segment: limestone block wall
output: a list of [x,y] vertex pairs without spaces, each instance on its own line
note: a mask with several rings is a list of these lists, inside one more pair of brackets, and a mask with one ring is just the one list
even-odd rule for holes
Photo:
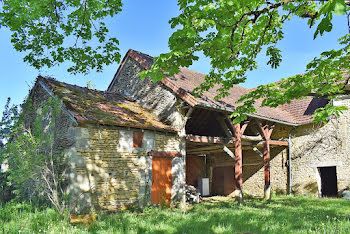
[[[264,177],[264,167],[263,158],[258,155],[257,153],[252,150],[244,150],[243,153],[243,190],[248,193],[252,195],[263,195],[265,182]],[[273,191],[280,193],[286,193],[288,184],[288,169],[287,160],[288,158],[287,149],[283,147],[276,147],[271,149],[270,174],[270,180],[271,186]]]
[[174,127],[178,129],[183,129],[183,114],[180,107],[184,104],[181,100],[177,99],[175,95],[162,84],[160,82],[154,83],[148,78],[141,80],[138,76],[139,73],[144,70],[133,58],[128,57],[125,62],[118,75],[116,81],[110,89],[111,92],[116,92],[134,99],[139,103],[145,108],[152,110],[162,121],[167,121]]
[[[146,154],[150,151],[161,151],[182,152],[182,139],[176,135],[144,130],[143,142],[141,148],[137,148],[133,147],[133,132],[142,130],[129,128],[91,125],[83,127],[78,127],[75,129],[76,141],[76,145],[66,152],[70,159],[72,167],[70,192],[72,196],[72,206],[79,212],[89,212],[93,209],[100,211],[114,211],[132,206],[141,206],[149,204],[151,200],[152,170],[152,157]],[[172,162],[172,199],[174,203],[178,202],[183,196],[184,174],[184,157],[179,158],[174,158]]]
[[[336,166],[338,189],[338,191],[350,185],[350,147],[348,142],[350,141],[350,111],[346,110],[339,118],[332,117],[328,123],[323,125],[317,124],[312,124],[299,127],[295,130],[293,139],[292,140],[292,181],[293,191],[297,194],[320,194],[321,184],[318,167]],[[334,105],[344,105],[350,107],[350,101],[349,97],[345,96],[341,100],[335,101]]]

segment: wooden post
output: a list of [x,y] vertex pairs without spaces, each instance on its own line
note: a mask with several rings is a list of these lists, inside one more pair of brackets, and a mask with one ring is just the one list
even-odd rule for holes
[[236,124],[234,125],[235,133],[234,139],[235,149],[235,185],[236,189],[242,191],[243,184],[242,173],[242,148],[241,133],[240,135],[241,129],[240,124]]
[[270,174],[270,140],[274,125],[264,124],[258,121],[258,123],[264,139],[264,151],[263,155],[264,163],[264,175],[265,179],[264,194],[264,199],[266,200],[270,200],[271,198],[271,193]]
[[233,138],[235,146],[235,189],[236,187],[235,193],[236,197],[237,197],[240,204],[243,204],[243,187],[242,166],[242,136],[249,122],[245,122],[242,126],[238,123],[233,125],[234,133],[234,138]]
[[264,194],[264,199],[269,200],[271,199],[271,193],[270,174],[270,145],[268,140],[265,140],[264,143],[264,154],[263,152],[264,158],[263,156],[264,164],[264,175],[265,179]]

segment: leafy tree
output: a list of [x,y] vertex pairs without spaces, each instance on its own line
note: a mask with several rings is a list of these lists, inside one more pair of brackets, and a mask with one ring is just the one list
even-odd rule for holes
[[0,122],[0,203],[6,203],[14,197],[13,191],[14,189],[13,184],[9,180],[9,172],[5,169],[8,165],[8,161],[6,159],[5,154],[7,143],[11,134],[13,127],[17,120],[18,114],[17,106],[10,106],[10,98],[8,98],[7,102],[4,109],[2,118]]
[[[278,47],[278,42],[284,38],[283,24],[293,17],[308,18],[308,26],[316,28],[314,38],[332,30],[333,25],[332,20],[334,15],[347,15],[349,28],[338,40],[342,48],[323,52],[320,56],[309,63],[305,74],[299,75],[284,79],[280,82],[260,86],[248,94],[241,97],[239,106],[234,114],[236,123],[246,119],[246,114],[255,112],[255,105],[257,99],[263,98],[262,105],[272,107],[287,103],[294,99],[298,99],[310,94],[334,99],[336,94],[343,93],[342,89],[348,80],[344,80],[345,73],[349,73],[350,67],[350,27],[349,20],[350,14],[349,1],[340,0],[318,1],[294,0],[278,0],[274,1],[256,0],[237,1],[233,0],[178,0],[181,13],[170,21],[171,27],[177,29],[171,36],[169,40],[170,52],[158,56],[150,69],[141,73],[141,78],[150,77],[155,81],[161,80],[167,74],[173,75],[178,72],[180,66],[187,67],[200,58],[196,54],[201,52],[210,59],[211,69],[204,82],[194,90],[196,94],[201,94],[217,84],[221,86],[218,90],[217,99],[227,96],[230,88],[246,80],[246,73],[257,68],[256,57],[264,51],[269,59],[267,64],[276,69],[282,61],[281,51]],[[323,121],[332,114],[337,115],[346,108],[327,105],[326,107],[317,111],[314,120]]]
[[110,0],[106,1],[92,0],[26,0],[22,1],[14,0],[0,0],[0,26],[7,27],[12,31],[11,40],[14,46],[15,50],[26,53],[24,60],[34,67],[39,69],[45,66],[50,67],[66,61],[71,61],[73,65],[68,68],[68,72],[77,73],[88,73],[92,68],[101,71],[104,65],[108,65],[120,60],[119,48],[118,47],[119,41],[115,38],[106,36],[109,31],[103,21],[108,17],[112,17],[121,11],[122,4],[120,0]]
[[[8,108],[8,103],[5,109],[3,120],[0,125],[0,129],[5,130],[6,134],[2,137],[6,139],[6,143],[1,152],[0,157],[1,161],[7,160],[9,166],[8,173],[8,179],[14,188],[14,192],[19,200],[30,200],[40,202],[51,203],[61,213],[66,206],[65,188],[66,182],[65,172],[67,163],[65,158],[55,147],[55,126],[56,120],[60,112],[60,103],[58,99],[50,99],[46,102],[42,104],[34,114],[30,98],[23,106],[22,112],[17,112],[17,107]],[[35,114],[34,122],[29,123],[28,116]]]

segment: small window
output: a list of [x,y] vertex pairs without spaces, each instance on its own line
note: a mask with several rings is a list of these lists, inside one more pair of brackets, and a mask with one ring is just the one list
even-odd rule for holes
[[142,147],[143,137],[143,132],[138,131],[134,131],[136,132],[133,132],[133,147],[136,148],[140,148]]

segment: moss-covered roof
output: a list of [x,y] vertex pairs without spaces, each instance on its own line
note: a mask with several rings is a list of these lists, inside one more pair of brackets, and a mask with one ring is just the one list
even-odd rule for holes
[[176,130],[170,126],[160,121],[157,116],[134,101],[128,98],[116,93],[107,92],[94,89],[90,89],[57,81],[51,78],[38,77],[38,80],[42,81],[46,87],[50,89],[56,96],[60,98],[68,109],[79,123],[94,123],[118,126],[124,126],[145,129],[166,131],[175,132]]

